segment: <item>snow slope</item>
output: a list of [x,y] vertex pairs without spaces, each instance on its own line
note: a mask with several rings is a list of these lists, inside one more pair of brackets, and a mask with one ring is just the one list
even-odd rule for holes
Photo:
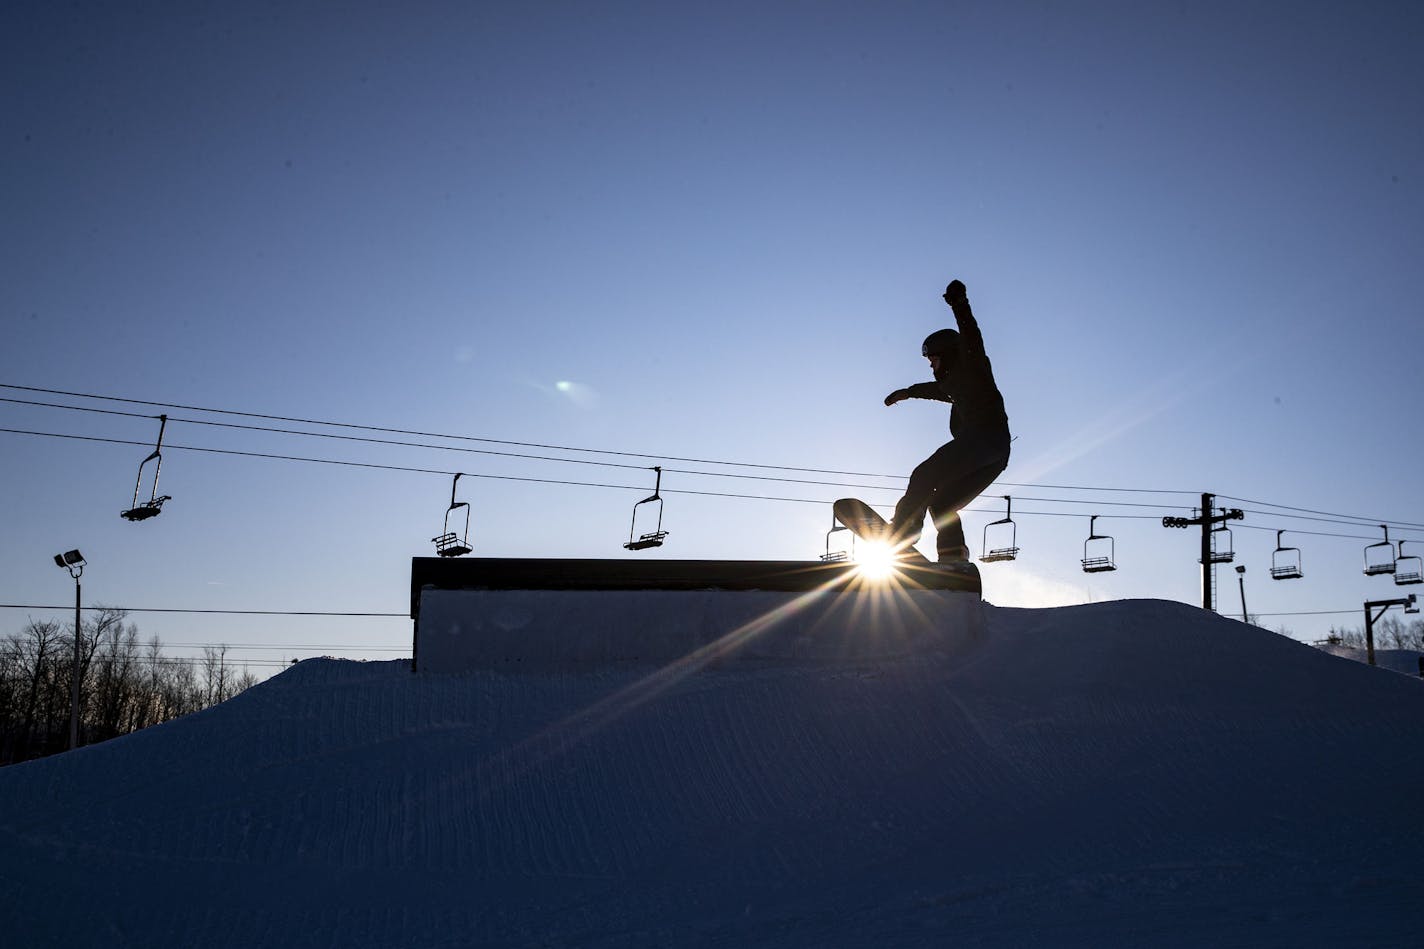
[[1424,922],[1424,682],[1330,656],[1268,632],[1170,602],[1129,601],[1047,610],[988,609],[985,633],[968,647],[856,662],[764,661],[668,671],[626,665],[598,671],[411,676],[407,664],[311,660],[209,711],[80,752],[0,770],[0,914],[9,946],[288,946],[299,947],[612,946],[1418,946]]
[[[1409,649],[1380,649],[1375,650],[1376,664],[1381,668],[1387,669],[1407,675],[1418,676],[1421,667],[1419,662],[1424,656],[1420,651]],[[1368,652],[1365,648],[1335,644],[1325,644],[1317,647],[1330,654],[1364,663],[1368,661]]]

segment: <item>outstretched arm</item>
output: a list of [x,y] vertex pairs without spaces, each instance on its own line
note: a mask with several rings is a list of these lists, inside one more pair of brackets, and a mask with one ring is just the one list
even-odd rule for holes
[[953,311],[961,338],[961,346],[970,353],[980,354],[984,353],[984,344],[982,335],[967,298],[967,291],[963,281],[953,280],[946,288],[943,298]]
[[885,405],[890,406],[910,398],[917,398],[945,402],[953,401],[941,388],[937,382],[926,382],[912,385],[906,388],[898,389],[886,396]]

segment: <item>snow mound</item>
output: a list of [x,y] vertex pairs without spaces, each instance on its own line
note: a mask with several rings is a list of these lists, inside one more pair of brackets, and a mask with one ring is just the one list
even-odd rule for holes
[[1424,775],[1424,686],[1177,603],[1134,601],[1045,610],[985,609],[985,631],[971,648],[842,661],[780,661],[412,676],[409,664],[310,660],[214,709],[96,747],[0,771],[0,909],[11,945],[415,947],[547,945],[908,946],[1386,946],[1415,944],[1424,889],[1424,830],[1417,816]]
[[[1412,676],[1419,676],[1424,668],[1420,663],[1424,658],[1424,652],[1410,649],[1375,649],[1375,659],[1378,667]],[[1326,644],[1317,647],[1329,654],[1363,663],[1369,662],[1367,648],[1337,644]]]

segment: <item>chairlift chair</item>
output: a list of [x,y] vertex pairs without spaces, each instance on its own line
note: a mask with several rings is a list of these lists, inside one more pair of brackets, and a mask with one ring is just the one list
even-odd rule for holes
[[[442,534],[432,539],[436,547],[437,555],[441,557],[457,557],[470,553],[472,549],[468,538],[470,523],[470,507],[467,501],[456,502],[455,498],[456,486],[462,473],[456,473],[452,482],[451,501],[445,515]],[[449,520],[452,512],[463,506],[465,513],[464,533],[458,534],[450,530]]]
[[[979,559],[985,563],[1011,561],[1015,559],[1020,549],[1016,544],[1016,525],[1011,516],[1011,497],[1006,495],[1006,516],[988,524],[984,528],[982,548],[984,552]],[[1000,538],[1007,536],[1007,546],[990,547],[990,530],[996,528],[994,532]]]
[[1364,574],[1370,576],[1394,574],[1396,570],[1395,548],[1388,538],[1388,525],[1380,525],[1384,533],[1384,541],[1368,545],[1364,549]]
[[1284,530],[1277,530],[1277,547],[1273,553],[1270,574],[1273,580],[1283,580],[1303,577],[1301,566],[1300,552],[1298,548],[1282,546],[1281,540]]
[[1424,583],[1424,559],[1417,555],[1404,556],[1403,551],[1404,540],[1398,542],[1399,555],[1396,560],[1396,567],[1394,575],[1396,585],[1410,585]]
[[[655,489],[653,494],[634,505],[629,537],[629,541],[623,545],[626,549],[637,551],[661,546],[668,533],[660,528],[663,509],[663,500],[660,495],[660,485],[662,469],[659,465],[652,468],[656,473]],[[654,502],[657,504],[656,528],[652,531],[636,535],[638,516],[638,508]]]
[[[161,471],[161,446],[167,415],[159,415],[160,430],[154,451],[140,463],[131,508],[121,512],[121,517],[134,522],[145,520],[160,514],[163,503],[172,498],[168,496],[157,496],[158,479]],[[144,467],[151,461],[155,462],[152,490],[150,499],[140,504],[138,498],[143,476]]]
[[1083,570],[1088,573],[1107,572],[1116,570],[1115,557],[1115,540],[1109,535],[1097,535],[1095,529],[1095,522],[1098,515],[1091,515],[1090,520],[1090,533],[1084,545],[1084,554],[1081,562]]
[[[1242,512],[1235,510],[1227,511],[1223,508],[1224,515],[1221,525],[1210,530],[1209,547],[1209,555],[1207,559],[1198,558],[1198,563],[1213,564],[1234,562],[1234,555],[1232,533],[1224,521],[1231,518],[1240,519]],[[1164,525],[1184,527],[1194,523],[1202,523],[1213,518],[1210,510],[1202,510],[1201,520],[1188,521],[1176,519],[1164,519]]]
[[1208,562],[1212,564],[1234,562],[1234,554],[1232,533],[1225,523],[1210,530],[1210,554]]
[[[832,517],[832,527],[826,534],[826,545],[825,552],[820,558],[821,562],[832,563],[845,562],[854,559],[854,555],[856,535],[845,526],[839,523],[833,512]],[[832,535],[841,531],[848,532],[850,539],[850,544],[848,548],[843,548],[833,551],[831,545]]]

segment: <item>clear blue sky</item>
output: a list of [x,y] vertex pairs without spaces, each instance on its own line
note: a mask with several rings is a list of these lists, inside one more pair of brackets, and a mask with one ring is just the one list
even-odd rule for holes
[[[1424,16],[1412,4],[836,3],[678,4],[21,4],[2,15],[1,383],[147,401],[646,455],[647,459],[529,451],[646,466],[674,457],[903,475],[948,436],[942,405],[880,403],[889,390],[929,377],[918,342],[951,319],[938,294],[955,276],[968,284],[1018,439],[999,494],[1014,494],[1020,560],[984,569],[990,601],[1028,605],[1135,596],[1198,600],[1195,535],[1161,528],[1162,514],[1190,515],[1201,491],[1332,514],[1306,522],[1256,504],[1232,533],[1253,613],[1353,610],[1340,616],[1266,618],[1306,640],[1358,621],[1361,601],[1405,592],[1361,573],[1361,550],[1385,520],[1424,551],[1418,380],[1424,239],[1424,73],[1415,48]],[[402,612],[411,557],[431,554],[449,498],[451,476],[184,451],[195,446],[478,474],[636,486],[622,490],[469,477],[461,480],[479,556],[624,557],[631,507],[652,485],[646,471],[238,431],[178,419],[277,424],[170,407],[158,519],[123,522],[145,447],[0,432],[9,514],[0,547],[0,601],[67,604],[73,585],[49,558],[72,546],[86,553],[85,601],[135,607]],[[888,506],[896,491],[666,474],[665,547],[644,557],[798,559],[821,554],[833,497],[851,493]],[[409,622],[133,613],[143,633],[178,642],[409,648]],[[0,427],[153,443],[156,420],[3,403]],[[1089,576],[1078,568],[1090,513],[1116,539],[1118,572]],[[1305,580],[1268,580],[1277,528],[1304,553]],[[155,415],[165,408],[3,389],[0,396]],[[965,517],[975,554],[998,500]],[[811,499],[806,503],[680,494],[681,489]],[[1240,611],[1235,573],[1224,567],[1223,611]],[[1051,485],[1146,489],[1174,494],[1075,492]],[[44,612],[4,610],[5,633]],[[244,653],[265,658],[311,654],[294,648]]]

